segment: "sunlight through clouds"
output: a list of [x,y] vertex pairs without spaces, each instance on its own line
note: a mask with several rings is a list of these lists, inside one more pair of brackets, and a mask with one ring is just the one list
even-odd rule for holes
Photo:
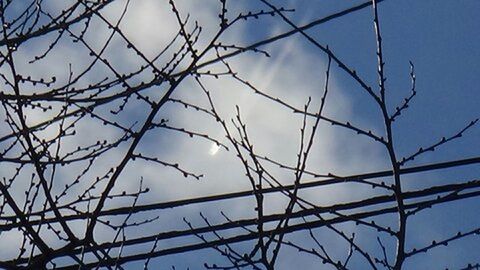
[[220,149],[220,146],[218,144],[214,143],[213,142],[210,148],[209,153],[212,156],[216,155]]

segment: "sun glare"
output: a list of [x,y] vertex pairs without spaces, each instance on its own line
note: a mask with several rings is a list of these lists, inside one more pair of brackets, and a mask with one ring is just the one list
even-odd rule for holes
[[210,146],[209,154],[213,156],[213,155],[217,154],[218,150],[219,152],[220,146],[215,143],[212,143],[211,148]]

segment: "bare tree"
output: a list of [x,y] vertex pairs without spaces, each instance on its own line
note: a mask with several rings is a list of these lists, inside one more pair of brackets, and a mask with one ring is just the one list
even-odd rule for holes
[[[212,250],[210,258],[194,255],[206,269],[281,269],[285,258],[297,257],[323,269],[401,269],[416,258],[473,238],[480,233],[480,227],[473,216],[449,236],[448,231],[426,243],[413,241],[413,236],[422,228],[414,222],[425,221],[424,215],[449,215],[435,210],[439,206],[478,197],[480,185],[478,178],[453,179],[420,185],[408,184],[409,177],[451,168],[459,170],[466,165],[479,164],[480,157],[466,157],[433,163],[411,165],[414,161],[458,139],[475,127],[478,119],[469,120],[458,130],[445,129],[446,135],[404,156],[405,150],[398,146],[397,124],[417,95],[415,64],[410,61],[408,92],[394,93],[387,81],[381,2],[374,0],[350,6],[325,16],[298,22],[294,3],[260,0],[247,5],[225,0],[197,3],[189,14],[182,1],[161,1],[146,7],[154,8],[158,24],[143,25],[140,17],[130,15],[145,1],[66,1],[59,3],[39,0],[23,1],[6,0],[1,2],[0,62],[2,114],[0,141],[1,202],[0,209],[0,247],[6,251],[1,259],[0,268],[11,269],[158,268],[166,263],[158,259],[177,254],[191,254],[203,250]],[[319,26],[366,12],[370,19],[371,42],[376,50],[376,83],[372,84],[363,71],[356,71],[347,59],[319,40],[312,32]],[[268,89],[275,86],[262,74],[252,81],[252,66],[241,65],[244,58],[252,57],[258,65],[272,66],[266,59],[286,51],[285,47],[276,46],[308,46],[323,63],[315,63],[316,91],[305,91],[306,84],[295,84],[290,95]],[[384,158],[374,171],[343,170],[339,172],[318,161],[331,159],[320,152],[328,130],[341,130],[352,141],[361,140]],[[332,113],[332,104],[338,104],[337,76],[353,83],[360,96],[368,102],[376,123],[370,128]],[[289,136],[281,147],[265,147],[273,137],[253,120],[263,114],[278,118],[276,125]],[[213,170],[234,179],[234,190],[218,193],[205,191],[200,197],[190,190],[207,185]],[[225,153],[225,159],[209,170],[196,152],[209,144],[212,157],[220,150]],[[255,29],[256,39],[248,42],[238,33],[241,28]],[[478,269],[479,263],[466,261],[462,269]],[[256,97],[246,100],[234,95],[240,92]],[[183,138],[193,138],[188,146],[182,146]],[[202,18],[202,7],[211,11]],[[348,190],[348,196],[341,196],[342,190]],[[401,102],[394,98],[406,94]],[[256,106],[246,104],[258,99]],[[272,32],[268,25],[279,26]],[[160,179],[169,181],[154,185]]]

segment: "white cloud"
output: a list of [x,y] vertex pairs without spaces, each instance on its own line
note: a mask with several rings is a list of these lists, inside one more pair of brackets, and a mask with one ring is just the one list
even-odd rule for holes
[[[206,176],[200,181],[186,179],[175,169],[137,160],[128,165],[117,183],[113,193],[136,189],[141,175],[145,180],[145,185],[151,188],[150,194],[143,196],[142,202],[159,202],[250,189],[249,184],[242,167],[220,126],[214,119],[176,105],[169,105],[159,113],[159,118],[164,117],[169,119],[172,126],[184,127],[202,133],[206,133],[231,147],[229,152],[201,138],[190,138],[183,134],[162,130],[149,131],[138,149],[167,162],[178,163],[186,170]],[[230,121],[235,115],[235,104],[239,106],[256,151],[262,155],[266,155],[294,167],[299,146],[302,117],[276,103],[254,94],[252,90],[230,78],[202,78],[209,89],[219,112],[234,132]],[[270,60],[257,54],[247,53],[234,60],[228,60],[239,74],[270,95],[280,98],[301,109],[311,95],[313,99],[311,109],[317,109],[323,89],[326,63],[323,58],[308,51],[297,38],[290,38],[282,43],[270,45],[266,49],[273,55]],[[379,150],[370,151],[371,145],[365,140],[353,140],[342,131],[322,124],[319,129],[308,165],[313,170],[320,170],[319,173],[349,173],[365,171],[379,162]],[[143,0],[132,2],[120,27],[133,44],[151,59],[169,42],[175,33],[177,25],[166,1]],[[84,53],[76,53],[71,45],[62,44],[48,60],[39,62],[38,66],[26,65],[20,67],[27,73],[40,77],[52,73],[58,74],[59,81],[66,81],[65,58],[77,69],[88,64],[93,58],[85,59]],[[76,126],[77,136],[61,142],[63,152],[101,140],[111,141],[120,135],[118,130],[113,131],[94,119],[85,119]],[[190,12],[193,21],[197,20],[206,28],[198,46],[202,49],[213,32],[207,30],[218,25],[218,2],[184,1],[179,6],[183,16]],[[205,211],[211,214],[223,210],[236,218],[254,215],[252,200],[242,203],[226,203],[217,207],[201,206],[178,210],[174,217]],[[79,193],[91,184],[95,177],[102,175],[119,161],[125,152],[126,146],[122,145],[96,161],[95,165],[74,191]],[[105,53],[112,58],[113,65],[122,70],[134,69],[142,60],[126,48],[126,44],[117,36]],[[326,111],[331,118],[339,117],[348,119],[351,115],[349,100],[332,78],[330,85]],[[315,189],[304,192],[305,197],[317,203],[328,203],[365,194],[349,187],[337,186],[331,189],[321,190]],[[208,106],[205,97],[192,80],[185,80],[174,95],[204,106]],[[60,169],[56,178],[57,191],[73,180],[73,176],[85,168],[85,164]],[[131,113],[116,118],[122,123],[132,124],[133,118],[138,118],[140,126],[148,111],[144,103],[134,103]],[[109,32],[99,20],[95,20],[93,30],[87,34],[87,39],[98,46]],[[32,125],[54,117],[53,111],[42,115],[35,110],[27,110],[27,122]],[[119,0],[102,12],[111,22],[115,21],[125,2]],[[292,172],[268,166],[283,184],[292,184],[294,179]],[[271,212],[284,210],[286,198],[272,197],[265,209]],[[247,36],[246,29],[240,27],[227,35],[227,39],[241,39]],[[87,75],[83,84],[96,82],[106,68],[100,68],[95,72]],[[84,223],[71,224],[79,235],[83,233]],[[102,228],[95,233],[104,240],[111,236]],[[55,126],[44,133],[45,138],[50,138],[57,132]],[[18,237],[13,231],[1,235],[7,240]],[[25,58],[31,58],[33,54],[32,47],[24,50]],[[127,202],[109,201],[108,209]],[[106,109],[97,111],[100,115],[113,118]],[[51,233],[44,237],[50,237],[49,241],[55,242]],[[142,73],[138,79],[147,77]],[[102,189],[97,187],[96,192]]]

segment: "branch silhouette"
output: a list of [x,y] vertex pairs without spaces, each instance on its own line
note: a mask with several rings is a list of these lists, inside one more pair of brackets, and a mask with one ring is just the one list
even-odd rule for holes
[[[437,213],[437,208],[480,197],[480,179],[460,173],[480,164],[480,157],[440,158],[441,162],[412,164],[435,150],[447,147],[477,128],[477,117],[452,134],[421,148],[413,141],[416,150],[402,158],[398,133],[408,108],[421,105],[417,90],[417,72],[411,60],[407,95],[393,107],[397,95],[387,80],[390,54],[382,22],[388,15],[382,13],[382,0],[367,1],[321,17],[307,17],[297,23],[300,4],[265,0],[239,5],[232,0],[209,1],[208,16],[197,18],[204,10],[197,5],[189,12],[186,2],[170,0],[153,4],[164,25],[149,25],[159,31],[162,41],[143,22],[131,21],[131,11],[140,7],[136,1],[86,0],[62,2],[5,0],[0,2],[0,101],[0,177],[0,252],[0,269],[127,269],[141,265],[145,269],[157,269],[165,256],[211,251],[212,257],[195,257],[205,269],[276,269],[282,267],[286,257],[297,257],[333,269],[405,269],[411,260],[480,235],[480,226],[472,223],[423,242],[411,241],[416,219],[426,213]],[[314,30],[367,12],[371,22],[371,44],[375,51],[376,84],[345,55],[316,36]],[[381,152],[384,170],[364,170],[352,173],[338,172],[317,157],[329,130],[344,132],[354,140],[362,140]],[[301,50],[299,43],[308,45],[313,57],[324,59],[324,64],[315,63],[315,74],[323,83],[304,96],[307,80],[301,73],[304,85],[284,86],[282,79],[272,75],[278,67],[273,65],[280,57],[274,46],[279,45]],[[368,127],[357,118],[345,119],[331,112],[337,90],[337,78],[351,80],[356,95],[371,101],[376,128]],[[272,124],[293,136],[283,145],[265,146],[277,139],[267,126],[259,128],[255,118],[272,115],[281,119]],[[205,144],[212,144],[211,160],[218,150],[223,155],[220,165],[209,171],[202,157],[195,156]],[[219,170],[226,186],[235,183],[228,191],[202,190]],[[447,170],[459,173],[457,178],[447,182],[441,174]],[[460,269],[478,269],[480,264],[465,261]],[[266,75],[257,73],[263,63],[274,70]],[[146,46],[135,37],[147,28]],[[175,187],[181,180],[189,187],[179,192]],[[255,33],[251,38],[242,36],[252,28]],[[248,95],[253,96],[251,105],[243,103]],[[343,188],[350,190],[351,196],[342,196]],[[336,153],[321,158],[334,161]],[[150,184],[165,179],[169,184]],[[411,184],[411,177],[422,183]],[[182,143],[187,138],[193,146]]]

